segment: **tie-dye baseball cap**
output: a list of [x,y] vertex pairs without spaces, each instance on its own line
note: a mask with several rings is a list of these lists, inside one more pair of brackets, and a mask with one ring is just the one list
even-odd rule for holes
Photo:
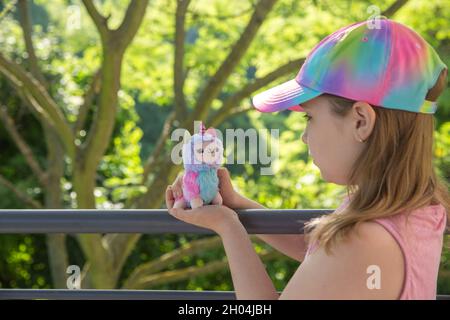
[[342,28],[323,39],[308,55],[295,79],[289,81],[258,94],[252,98],[254,107],[262,112],[273,112],[287,109],[297,111],[303,111],[301,104],[324,93],[335,95],[357,101],[364,101],[374,106],[430,114],[434,114],[437,107],[436,101],[425,100],[428,92],[442,76],[440,72],[447,74],[448,69],[430,44],[414,31],[406,26],[392,20],[380,17],[378,21],[373,20],[369,21],[358,22]]

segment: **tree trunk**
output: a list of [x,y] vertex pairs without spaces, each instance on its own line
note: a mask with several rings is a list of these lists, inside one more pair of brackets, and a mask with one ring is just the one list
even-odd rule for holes
[[[95,194],[97,168],[108,146],[104,141],[110,141],[116,118],[118,99],[118,91],[120,88],[120,81],[121,67],[123,52],[117,50],[113,41],[104,51],[102,66],[102,85],[100,93],[100,100],[99,107],[90,131],[92,133],[97,133],[97,135],[92,134],[88,138],[85,145],[80,149],[79,157],[74,165],[73,177],[74,189],[77,195],[77,205],[79,209],[96,209]],[[118,271],[114,269],[114,257],[112,249],[108,246],[102,235],[98,234],[93,235],[81,234],[77,237],[86,259],[90,265],[84,284],[89,284],[92,288],[101,289],[110,289],[116,287],[117,273]]]
[[[101,234],[78,234],[77,239],[84,254],[85,258],[90,265],[90,267],[82,284],[83,288],[110,289],[115,287],[115,283],[113,275],[112,262],[108,248],[104,248],[104,242]],[[73,180],[74,184],[74,189],[77,195],[77,205],[79,209],[95,209],[95,195],[94,197],[96,171],[94,170],[89,172],[80,168],[79,161],[74,166]]]
[[[47,156],[47,172],[48,176],[45,193],[45,208],[58,209],[63,208],[61,193],[61,179],[64,173],[64,149],[57,135],[53,129],[45,125],[44,130],[48,151]],[[46,240],[47,250],[52,279],[54,288],[66,288],[66,272],[68,264],[68,255],[65,243],[66,235],[64,234],[48,234]]]

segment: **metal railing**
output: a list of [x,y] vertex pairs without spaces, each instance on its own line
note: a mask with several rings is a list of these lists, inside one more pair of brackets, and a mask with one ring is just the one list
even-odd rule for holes
[[[149,210],[75,210],[47,209],[45,210],[0,210],[0,234],[40,234],[63,233],[71,234],[82,233],[141,233],[146,234],[179,233],[214,234],[212,231],[185,223],[169,215],[165,209]],[[105,299],[118,300],[131,299],[144,300],[148,299],[155,300],[159,299],[178,300],[182,299],[199,300],[235,300],[235,293],[231,291],[131,290],[94,290],[90,289],[74,290],[48,289],[0,289],[0,299]],[[249,234],[303,234],[304,223],[315,217],[330,213],[335,210],[326,209],[285,210],[251,209],[247,210],[238,210],[239,217]],[[450,299],[450,295],[438,295],[436,299]]]

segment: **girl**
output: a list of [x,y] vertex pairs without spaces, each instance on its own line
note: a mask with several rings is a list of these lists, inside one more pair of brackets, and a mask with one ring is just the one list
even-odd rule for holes
[[280,251],[302,262],[281,295],[278,294],[263,265],[253,248],[246,231],[232,209],[263,208],[260,204],[245,198],[233,190],[228,172],[224,169],[219,170],[220,190],[224,206],[209,206],[187,211],[172,208],[173,198],[181,192],[179,178],[166,190],[166,201],[169,213],[180,220],[213,230],[221,236],[228,259],[237,299],[435,299],[437,276],[450,203],[448,188],[436,175],[432,165],[434,118],[437,99],[446,86],[447,68],[430,45],[415,32],[403,25],[388,19],[380,19],[378,28],[374,28],[367,22],[359,22],[340,29],[324,39],[309,53],[296,78],[257,95],[253,100],[254,107],[263,112],[272,112],[286,109],[304,112],[308,122],[302,138],[325,181],[347,186],[349,193],[335,212],[310,221],[306,226],[305,235],[258,235],[264,240]]

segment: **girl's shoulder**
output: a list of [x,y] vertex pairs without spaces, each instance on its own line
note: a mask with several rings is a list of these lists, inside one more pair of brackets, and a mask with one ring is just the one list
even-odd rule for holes
[[[315,243],[308,247],[308,252],[303,263],[313,279],[332,276],[341,280],[335,283],[328,292],[330,296],[324,297],[317,293],[317,298],[331,298],[335,297],[348,298],[357,297],[362,298],[403,299],[411,292],[407,284],[411,282],[407,272],[410,270],[413,252],[420,251],[420,255],[435,253],[437,260],[441,246],[441,237],[446,225],[446,211],[442,205],[438,204],[423,207],[410,212],[409,221],[414,239],[408,238],[406,231],[403,227],[408,211],[392,216],[357,223],[345,239],[338,241],[333,245],[331,254],[327,253],[325,249]],[[382,277],[385,285],[383,290],[368,290],[367,286],[378,276]],[[348,287],[352,289],[348,296],[344,297],[338,293]],[[345,199],[336,211],[342,210],[348,203],[349,199]],[[427,250],[421,250],[416,243],[427,243]],[[314,293],[315,284],[311,289]],[[430,270],[436,266],[430,265]],[[409,247],[408,242],[414,244]],[[426,295],[433,296],[433,292]],[[317,277],[312,275],[318,273]]]
[[440,204],[434,204],[408,211],[404,211],[396,215],[374,219],[374,223],[384,228],[386,233],[394,240],[401,251],[405,270],[405,276],[400,299],[435,299],[436,293],[436,287],[437,271],[439,266],[441,255],[443,242],[443,238],[447,223],[447,213],[444,206]]
[[[327,253],[323,247],[319,247],[304,260],[288,286],[288,290],[285,294],[286,298],[290,297],[300,299],[397,299],[401,292],[404,275],[404,269],[402,253],[395,241],[386,231],[383,227],[371,221],[358,224],[346,238],[336,242],[331,248],[331,252]],[[382,277],[382,287],[376,286]]]

